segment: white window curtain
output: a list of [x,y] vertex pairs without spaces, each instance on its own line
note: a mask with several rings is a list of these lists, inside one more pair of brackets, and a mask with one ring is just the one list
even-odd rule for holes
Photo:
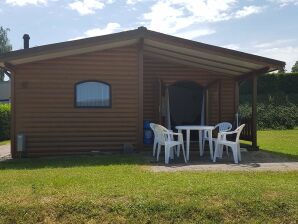
[[90,81],[86,81],[88,82],[83,82],[76,85],[76,106],[81,107],[110,107],[110,86],[107,84],[100,82]]

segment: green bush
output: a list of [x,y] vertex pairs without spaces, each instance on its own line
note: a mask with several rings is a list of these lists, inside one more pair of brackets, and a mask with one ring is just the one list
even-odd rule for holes
[[[289,103],[286,105],[268,104],[264,104],[262,103],[257,105],[257,125],[259,130],[266,129],[292,129],[298,126],[298,106],[297,106],[293,104]],[[241,119],[242,118],[247,118],[251,117],[251,106],[248,104],[243,104],[239,106],[239,111]]]
[[10,119],[11,117],[10,104],[0,104],[0,141],[9,139],[10,137]]

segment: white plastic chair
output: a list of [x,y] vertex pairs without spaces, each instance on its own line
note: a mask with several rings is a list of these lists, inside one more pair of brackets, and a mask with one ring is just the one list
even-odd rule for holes
[[[232,128],[232,124],[228,122],[222,122],[220,123],[216,124],[213,130],[216,130],[214,129],[219,128],[219,132],[228,131],[230,131]],[[208,132],[206,131],[204,131],[203,144],[203,148],[204,150],[206,141],[209,141],[208,134]],[[212,138],[213,143],[214,147],[216,144],[217,138]]]
[[[165,150],[165,164],[168,164],[169,162],[171,151],[172,150],[178,146],[182,145],[182,150],[184,158],[185,163],[187,163],[185,155],[185,152],[183,139],[183,135],[179,133],[175,133],[170,130],[169,130],[162,126],[157,124],[155,124],[155,127],[154,127],[156,135],[157,153],[157,161],[159,161],[159,157],[161,149],[161,146],[164,146]],[[178,137],[177,141],[173,140],[174,138],[174,136],[178,136]]]
[[154,158],[157,147],[158,142],[157,141],[157,134],[155,130],[156,124],[154,123],[150,123],[150,127],[152,130],[154,134],[154,138],[153,149],[153,156]]
[[[239,140],[240,136],[241,133],[245,125],[246,124],[243,124],[236,129],[236,130],[228,132],[220,132],[218,133],[218,137],[216,143],[215,151],[214,155],[213,162],[216,162],[216,158],[222,154],[222,147],[225,146],[230,147],[232,150],[233,154],[234,162],[237,163],[240,161],[241,161],[240,142]],[[230,141],[226,139],[226,135],[237,134],[235,142],[234,141]]]

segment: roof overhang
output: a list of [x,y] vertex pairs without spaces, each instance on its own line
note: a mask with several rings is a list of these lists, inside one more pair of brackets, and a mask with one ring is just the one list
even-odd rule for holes
[[224,76],[233,77],[237,79],[255,74],[255,75],[273,71],[283,68],[286,64],[281,61],[228,49],[184,39],[152,31],[142,27],[134,30],[96,37],[64,42],[26,49],[9,52],[5,54],[0,55],[0,67],[4,67],[8,64],[12,66],[33,62],[62,57],[87,53],[97,51],[133,45],[138,43],[140,39],[144,39],[144,55],[188,66],[196,67],[202,69],[218,73]]

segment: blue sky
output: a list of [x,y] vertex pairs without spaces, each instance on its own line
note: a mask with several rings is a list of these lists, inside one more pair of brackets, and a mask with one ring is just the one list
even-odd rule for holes
[[136,28],[140,26],[145,26],[149,29],[202,42],[286,61],[288,71],[298,58],[298,0],[167,0],[0,0],[0,25],[10,28],[9,36],[14,50],[22,48],[22,35],[27,32],[31,37],[30,46],[38,46],[58,42],[106,34]]

